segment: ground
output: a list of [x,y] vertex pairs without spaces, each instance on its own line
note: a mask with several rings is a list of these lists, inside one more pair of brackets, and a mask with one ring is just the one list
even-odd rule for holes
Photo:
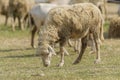
[[[76,65],[74,65],[72,64],[78,55],[78,54],[75,53],[72,48],[68,47],[66,47],[70,54],[69,56],[65,56],[65,65],[62,67],[61,68],[56,66],[56,64],[58,64],[60,58],[59,55],[55,56],[52,57],[52,59],[51,66],[46,68],[45,66],[44,68],[40,57],[36,57],[35,55],[36,49],[31,48],[30,43],[30,30],[28,29],[24,31],[21,31],[17,29],[15,32],[12,32],[12,30],[10,26],[5,26],[1,24],[0,27],[0,80],[120,80],[120,39],[109,39],[107,38],[108,24],[109,24],[107,21],[106,24],[104,26],[104,35],[106,39],[101,47],[101,63],[99,64],[94,64],[95,56],[97,55],[93,54],[89,54],[89,49],[88,47],[80,63]],[[37,46],[37,37],[36,35],[35,43]]]

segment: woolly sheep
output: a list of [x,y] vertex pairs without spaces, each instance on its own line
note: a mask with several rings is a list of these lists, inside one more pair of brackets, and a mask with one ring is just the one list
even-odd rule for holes
[[[58,6],[58,5],[56,5],[57,4],[57,2],[53,2],[53,3],[56,3],[56,4],[48,4],[48,3],[39,3],[38,5],[36,5],[30,10],[29,13],[31,17],[31,19],[33,19],[33,20],[31,20],[33,24],[34,23],[34,25],[31,32],[33,33],[31,34],[31,45],[32,47],[35,48],[35,46],[34,46],[34,37],[35,37],[35,34],[37,32],[37,30],[40,30],[40,27],[42,27],[43,24],[44,24],[45,19],[49,10],[54,7]],[[81,50],[75,49],[77,51],[79,52]],[[67,54],[68,55],[68,52],[65,51]],[[60,1],[58,1],[59,4],[60,4]],[[80,46],[78,45],[78,46]],[[66,0],[67,1],[67,0]],[[77,43],[76,43],[77,44]],[[79,47],[78,47],[79,48]]]
[[101,13],[97,7],[90,3],[83,3],[81,4],[75,4],[70,6],[62,7],[58,7],[51,10],[50,10],[46,19],[46,21],[44,25],[40,31],[39,35],[39,39],[37,51],[37,54],[41,55],[41,56],[44,66],[46,66],[46,67],[50,65],[50,61],[52,54],[53,53],[55,52],[53,48],[51,47],[52,45],[53,44],[57,42],[60,44],[60,49],[61,57],[60,64],[59,62],[58,66],[63,66],[64,64],[64,52],[63,48],[64,48],[66,42],[70,39],[76,39],[81,38],[81,50],[79,55],[75,61],[74,64],[75,64],[79,63],[86,48],[87,44],[87,37],[91,34],[93,34],[94,42],[95,42],[95,46],[97,51],[96,52],[96,58],[95,63],[101,62],[100,61],[100,45],[99,43],[102,38],[102,33],[103,27],[102,29],[103,23],[103,18],[101,14]]

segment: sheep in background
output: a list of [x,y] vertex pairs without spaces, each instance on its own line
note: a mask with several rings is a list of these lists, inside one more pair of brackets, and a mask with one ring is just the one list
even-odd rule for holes
[[10,16],[14,18],[12,26],[13,31],[15,31],[15,20],[17,17],[19,25],[19,28],[20,26],[21,30],[24,30],[24,23],[23,25],[24,21],[24,18],[27,14],[29,10],[30,8],[31,10],[31,7],[35,4],[34,1],[35,0],[9,0],[9,12]]
[[9,17],[8,13],[9,9],[8,7],[9,3],[8,5],[9,1],[10,0],[0,0],[0,14],[5,16],[5,23],[3,24],[7,25],[8,19],[8,15]]
[[113,17],[110,22],[108,33],[108,37],[111,38],[120,38],[120,17]]
[[41,56],[44,66],[46,66],[46,67],[50,65],[50,61],[52,54],[53,52],[54,54],[54,49],[50,46],[53,46],[51,45],[58,42],[60,45],[60,51],[61,55],[60,64],[59,62],[58,66],[63,66],[64,64],[64,47],[66,43],[69,39],[76,39],[81,38],[81,50],[78,57],[77,58],[74,63],[75,64],[79,63],[85,50],[87,46],[87,40],[90,34],[93,34],[94,42],[95,42],[96,52],[96,58],[95,63],[101,62],[100,61],[100,45],[99,43],[102,38],[103,34],[102,28],[103,24],[104,21],[102,16],[101,13],[97,7],[90,3],[84,3],[80,4],[75,4],[70,6],[62,7],[58,7],[51,10],[50,11],[48,14],[46,21],[44,25],[40,31],[39,35],[39,39],[37,51],[37,54],[41,55]]

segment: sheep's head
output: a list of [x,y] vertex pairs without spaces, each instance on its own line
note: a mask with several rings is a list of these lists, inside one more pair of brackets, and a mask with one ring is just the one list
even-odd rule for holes
[[41,56],[42,60],[44,66],[46,67],[50,65],[52,55],[56,55],[54,50],[50,45],[46,44],[39,44],[38,47],[37,54]]

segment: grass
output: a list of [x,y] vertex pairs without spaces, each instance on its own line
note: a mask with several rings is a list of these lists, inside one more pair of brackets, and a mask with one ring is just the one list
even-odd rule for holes
[[[29,30],[22,31],[18,30],[17,30],[14,32],[11,31],[11,27],[9,26],[5,26],[1,25],[0,28],[0,71],[0,80],[120,80],[120,44],[120,40],[110,39],[106,39],[104,43],[101,47],[101,54],[102,62],[99,64],[95,64],[93,63],[96,55],[94,54],[87,54],[89,53],[89,49],[88,48],[83,56],[82,60],[79,64],[75,65],[72,65],[72,63],[76,58],[78,54],[75,53],[71,48],[67,47],[67,49],[70,53],[70,56],[65,56],[65,65],[62,67],[56,67],[56,64],[58,64],[60,58],[59,55],[55,56],[53,56],[51,66],[47,68],[45,67],[43,67],[40,57],[38,57],[34,56],[35,52],[35,49],[32,49],[30,46],[30,34]],[[108,27],[108,23],[106,23],[104,28],[106,35],[107,33]]]

